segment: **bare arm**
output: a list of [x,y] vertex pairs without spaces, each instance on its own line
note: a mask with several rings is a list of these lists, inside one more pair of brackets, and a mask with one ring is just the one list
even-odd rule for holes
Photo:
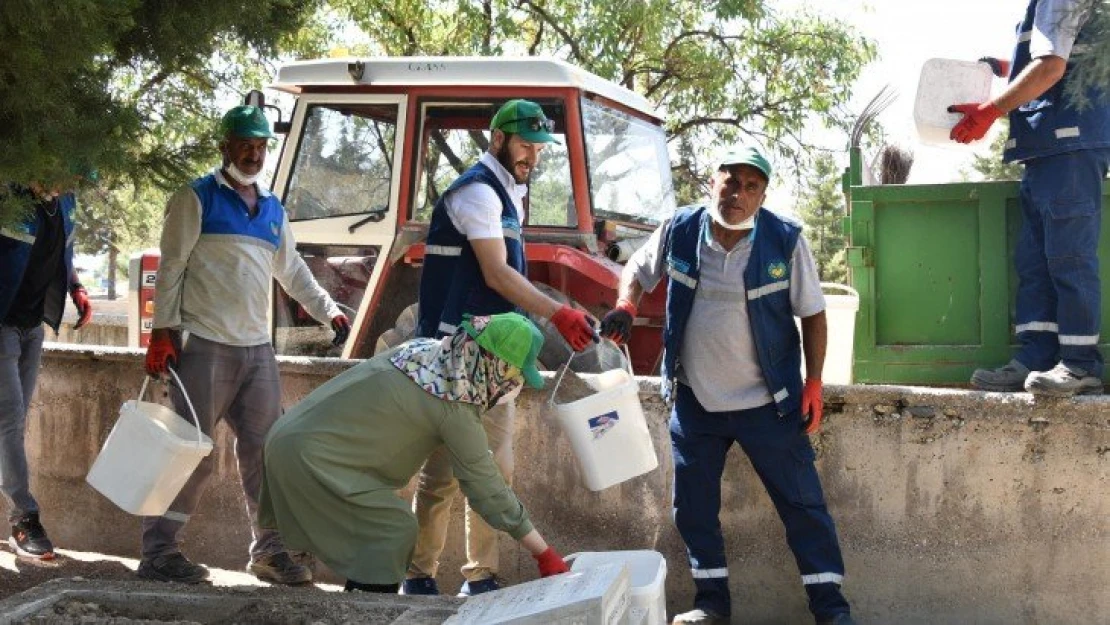
[[822,311],[811,316],[801,318],[802,344],[806,367],[806,379],[821,379],[826,352],[827,342],[827,323],[825,311]]
[[1004,114],[1018,107],[1041,95],[1056,84],[1064,75],[1066,68],[1066,62],[1062,57],[1048,55],[1034,59],[1008,87],[992,101]]
[[636,275],[636,269],[629,263],[622,272],[618,292],[618,299],[627,301],[638,307],[641,299],[645,292]]
[[537,530],[534,529],[519,540],[520,544],[534,556],[542,553],[547,550],[548,545],[544,540]]
[[491,288],[512,303],[530,313],[550,319],[562,306],[560,303],[547,296],[536,288],[527,278],[508,265],[505,243],[503,238],[489,239],[473,239],[469,242],[477,258],[485,283]]

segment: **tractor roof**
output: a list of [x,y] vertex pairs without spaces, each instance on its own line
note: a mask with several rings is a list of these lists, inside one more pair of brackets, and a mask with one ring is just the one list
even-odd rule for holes
[[626,88],[558,59],[543,57],[379,57],[330,59],[294,62],[283,65],[278,72],[272,88],[297,94],[306,87],[367,85],[380,86],[471,86],[572,87],[599,95],[659,119],[660,115],[646,98]]

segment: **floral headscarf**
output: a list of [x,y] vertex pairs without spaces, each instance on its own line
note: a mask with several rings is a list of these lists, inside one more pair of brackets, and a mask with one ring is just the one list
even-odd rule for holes
[[[490,409],[499,399],[524,384],[521,370],[482,349],[461,327],[457,333],[441,340],[431,339],[415,339],[404,344],[390,359],[391,363],[429,393],[444,400],[474,404],[485,410]],[[474,317],[475,326],[489,318]]]

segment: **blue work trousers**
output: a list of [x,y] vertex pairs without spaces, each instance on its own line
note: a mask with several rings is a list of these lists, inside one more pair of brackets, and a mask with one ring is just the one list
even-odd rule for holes
[[1071,152],[1027,161],[1021,183],[1020,198],[1023,219],[1015,252],[1015,266],[1019,280],[1016,301],[1016,333],[1020,346],[1016,359],[1031,370],[1040,371],[1049,369],[1059,362],[1098,377],[1103,376],[1104,362],[1098,349],[1101,309],[1098,245],[1101,225],[1102,187],[1110,160],[1110,149]]
[[696,588],[695,607],[729,616],[731,608],[725,547],[720,524],[721,480],[728,451],[735,442],[743,449],[770,497],[784,525],[788,544],[793,553],[809,598],[809,608],[819,620],[849,612],[849,605],[840,590],[844,567],[833,520],[827,509],[815,464],[815,453],[803,431],[801,416],[797,413],[780,418],[773,403],[747,410],[707,413],[688,386],[679,383],[670,423],[674,471],[673,513],[677,527],[686,545]]

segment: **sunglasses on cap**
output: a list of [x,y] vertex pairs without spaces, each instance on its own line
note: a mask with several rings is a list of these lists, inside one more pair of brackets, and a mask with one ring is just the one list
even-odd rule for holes
[[504,121],[497,126],[498,129],[503,129],[506,125],[518,123],[525,123],[524,129],[536,132],[544,131],[553,132],[555,128],[555,123],[553,120],[536,117],[528,117]]

